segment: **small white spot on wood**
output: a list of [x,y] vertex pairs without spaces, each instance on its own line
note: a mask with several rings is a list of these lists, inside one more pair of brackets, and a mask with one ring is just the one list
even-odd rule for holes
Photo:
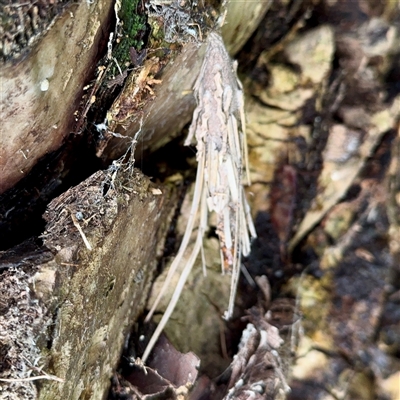
[[44,79],[40,84],[40,89],[42,92],[46,92],[49,88],[49,81],[46,79]]

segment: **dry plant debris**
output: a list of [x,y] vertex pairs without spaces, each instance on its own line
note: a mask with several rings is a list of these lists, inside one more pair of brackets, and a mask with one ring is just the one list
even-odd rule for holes
[[217,233],[220,243],[222,271],[232,273],[230,301],[224,318],[228,319],[232,316],[241,263],[241,255],[249,255],[251,238],[257,237],[242,184],[243,162],[247,169],[247,144],[245,134],[244,104],[242,87],[236,75],[236,67],[232,62],[226,50],[220,34],[213,32],[208,36],[205,58],[199,75],[194,87],[195,96],[198,104],[194,112],[193,119],[185,144],[189,146],[196,137],[197,158],[198,164],[193,200],[187,227],[178,252],[170,268],[165,282],[146,319],[150,319],[177,269],[188,247],[192,233],[197,229],[196,241],[189,258],[182,272],[174,293],[166,310],[142,357],[145,362],[170,317],[180,296],[188,276],[199,254],[201,253],[205,272],[206,262],[203,249],[203,238],[208,229],[208,213],[216,212],[217,220]]
[[41,356],[37,341],[40,336],[46,337],[46,331],[52,320],[47,314],[47,308],[36,299],[32,298],[30,286],[34,272],[32,265],[27,272],[23,266],[10,267],[1,274],[0,291],[0,398],[6,400],[37,399],[37,390],[32,381],[39,379],[59,379],[46,374],[41,368]]
[[173,43],[177,42],[182,43],[190,41],[194,41],[197,42],[202,40],[202,36],[200,24],[194,17],[196,16],[193,12],[192,6],[190,1],[181,1],[177,0],[173,1],[167,0],[151,0],[146,6],[148,10],[148,16],[159,20],[164,28],[164,40],[169,43]]
[[[99,135],[99,139],[96,152],[97,157],[101,157],[105,149],[109,144],[110,140],[115,137],[126,141],[125,151],[129,148],[132,140],[136,143],[136,139],[140,136],[141,129],[134,133],[132,138],[126,135],[126,131],[132,121],[136,119],[143,121],[142,109],[155,98],[155,93],[153,90],[155,86],[161,84],[161,80],[154,78],[166,64],[168,60],[154,56],[145,60],[143,65],[135,67],[128,75],[127,69],[115,79],[109,83],[110,85],[121,84],[125,80],[124,87],[107,112],[104,122],[99,124],[95,125]],[[83,124],[84,114],[81,118]],[[99,72],[100,81],[102,79]]]
[[68,190],[51,202],[50,202],[47,210],[44,215],[47,222],[47,229],[41,236],[45,240],[46,246],[58,251],[59,247],[60,238],[64,238],[67,243],[73,243],[77,240],[83,241],[86,247],[90,250],[92,246],[88,241],[85,234],[85,229],[95,227],[100,225],[106,229],[110,228],[113,221],[117,214],[118,208],[118,201],[124,200],[118,194],[115,186],[118,181],[114,179],[119,168],[114,165],[107,171],[99,171],[80,184]]
[[[238,351],[230,366],[231,374],[228,386],[228,392],[224,400],[237,399],[243,400],[250,399],[262,399],[269,398],[279,400],[284,400],[290,391],[287,381],[288,372],[285,365],[291,356],[284,352],[283,344],[293,352],[294,346],[298,339],[300,320],[297,307],[292,305],[290,299],[284,298],[278,299],[270,304],[270,287],[266,276],[259,276],[257,281],[266,298],[264,307],[254,307],[247,311],[243,319],[249,322],[246,328],[243,332]],[[285,356],[286,363],[282,361]]]

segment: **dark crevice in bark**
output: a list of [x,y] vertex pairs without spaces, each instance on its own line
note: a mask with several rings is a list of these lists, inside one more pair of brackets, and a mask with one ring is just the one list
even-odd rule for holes
[[42,216],[48,203],[63,192],[85,179],[101,167],[99,160],[94,155],[93,146],[86,136],[73,136],[56,151],[43,157],[36,165],[29,174],[20,181],[12,188],[0,195],[0,249],[5,250],[31,237],[40,235],[44,229],[45,223]]

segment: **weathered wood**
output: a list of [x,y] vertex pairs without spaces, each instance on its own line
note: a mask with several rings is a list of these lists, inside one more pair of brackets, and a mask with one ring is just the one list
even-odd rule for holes
[[111,0],[99,0],[92,3],[86,1],[68,6],[49,29],[37,41],[35,46],[25,53],[25,57],[13,62],[9,61],[0,67],[0,78],[2,95],[1,114],[2,125],[0,139],[0,168],[1,172],[0,193],[13,186],[28,173],[42,156],[59,148],[66,136],[72,132],[75,121],[74,112],[78,109],[84,86],[92,74],[97,61],[100,42],[105,39],[110,20],[113,3]]
[[[203,61],[207,44],[201,43],[199,35],[199,42],[193,42],[184,44],[182,51],[165,69],[157,78],[161,80],[160,84],[155,85],[152,89],[156,95],[154,100],[145,105],[140,113],[136,112],[122,121],[111,121],[111,131],[121,135],[138,138],[137,153],[137,159],[143,150],[156,150],[178,135],[184,126],[190,122],[196,103],[192,91]],[[247,1],[245,9],[242,2],[226,1],[226,23],[222,29],[222,36],[228,40],[227,47],[231,54],[236,53],[251,35],[268,9],[270,3],[266,2],[259,3]],[[100,142],[97,151],[98,156],[105,160],[115,159],[125,152],[128,146],[126,141],[122,141],[117,137],[109,135],[106,143]],[[130,96],[133,90],[125,85],[126,97]]]
[[[187,43],[174,61],[167,66],[160,77],[161,83],[153,88],[155,93],[155,99],[148,103],[141,112],[135,110],[122,121],[110,121],[110,131],[117,134],[134,138],[139,133],[138,154],[144,149],[156,150],[164,145],[179,133],[190,120],[195,106],[195,99],[191,92],[201,66],[206,46],[200,46],[195,43]],[[129,142],[113,135],[108,133],[105,142],[98,142],[97,155],[105,160],[112,160],[122,155],[131,144]],[[129,87],[129,77],[121,97],[131,98],[135,87]]]
[[243,46],[259,25],[272,4],[272,1],[256,1],[246,0],[241,2],[235,1],[227,1],[226,4],[227,9],[225,22],[222,28],[222,35],[227,49],[231,56],[234,56]]
[[[32,269],[25,278],[26,289],[30,285],[32,291],[28,300],[34,309],[40,309],[35,326],[36,331],[31,331],[31,326],[23,324],[26,317],[22,309],[18,317],[21,331],[30,331],[33,342],[31,354],[23,354],[29,361],[21,360],[21,355],[18,351],[18,336],[13,350],[16,355],[14,362],[24,363],[27,368],[25,372],[19,371],[19,377],[25,377],[32,368],[29,364],[40,354],[43,370],[56,376],[64,381],[40,381],[37,399],[99,399],[106,398],[111,376],[117,365],[128,330],[144,308],[146,297],[157,262],[157,256],[163,248],[172,197],[170,191],[155,186],[139,172],[115,174],[98,172],[78,186],[69,190],[50,204],[45,216],[49,220],[44,237],[44,243],[56,253],[52,259]],[[27,387],[32,386],[32,382],[2,383],[3,394],[21,391],[17,386]],[[1,341],[4,348],[4,338],[13,334],[5,329],[0,319]],[[15,378],[16,370],[2,372],[2,378]],[[4,280],[1,284],[2,293],[10,289]],[[88,250],[83,240],[84,235],[92,250]],[[35,398],[33,389],[31,395],[23,398]],[[41,300],[35,306],[34,298]],[[34,371],[32,375],[44,375]],[[109,184],[108,193],[103,194]],[[83,233],[79,233],[78,225]]]

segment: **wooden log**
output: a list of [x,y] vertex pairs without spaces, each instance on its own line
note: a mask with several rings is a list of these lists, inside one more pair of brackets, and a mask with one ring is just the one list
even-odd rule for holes
[[[1,382],[2,395],[16,393],[27,399],[99,399],[106,398],[112,374],[116,367],[128,332],[145,305],[146,297],[157,262],[157,256],[162,253],[173,197],[164,187],[157,187],[137,171],[121,174],[98,172],[82,183],[51,202],[46,213],[49,222],[43,235],[45,245],[55,253],[50,259],[35,266],[29,261],[16,267],[6,266],[6,273],[0,283],[5,312],[0,319],[0,349],[7,349],[9,368],[3,368],[1,378],[25,378],[29,376],[52,374],[51,380],[40,379],[36,388],[31,381]],[[18,294],[24,301],[15,305],[15,283],[18,277]],[[40,371],[34,360],[40,357]],[[9,324],[14,321],[13,330]],[[21,267],[25,271],[21,277]],[[5,264],[11,257],[6,257]]]
[[0,66],[0,76],[2,96],[1,115],[2,122],[0,140],[0,194],[10,188],[27,175],[34,165],[45,155],[58,149],[68,135],[72,132],[75,121],[74,114],[79,105],[84,86],[91,77],[98,59],[98,53],[101,41],[107,41],[105,35],[108,31],[113,4],[112,0],[98,0],[92,4],[88,2],[75,3],[65,8],[49,29],[38,38],[33,46],[24,52],[24,56],[12,61],[7,61]]

